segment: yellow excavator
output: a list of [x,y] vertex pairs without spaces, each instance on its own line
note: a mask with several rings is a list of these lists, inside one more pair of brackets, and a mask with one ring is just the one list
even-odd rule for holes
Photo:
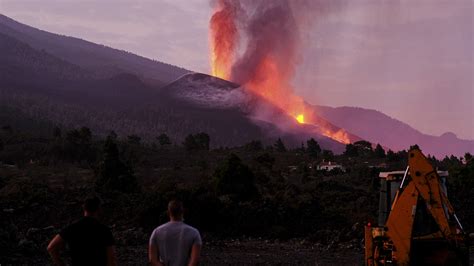
[[417,146],[408,152],[408,166],[405,171],[383,172],[379,175],[381,182],[378,225],[366,224],[365,229],[365,264],[369,266],[386,265],[469,265],[469,251],[468,238],[447,197],[446,180],[449,172],[436,171]]

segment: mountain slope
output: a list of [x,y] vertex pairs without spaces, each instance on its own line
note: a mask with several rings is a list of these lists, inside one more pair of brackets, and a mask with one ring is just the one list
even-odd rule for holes
[[143,79],[158,85],[167,83],[186,73],[190,73],[188,70],[142,57],[123,51],[96,44],[76,38],[58,35],[37,29],[20,23],[5,16],[0,14],[0,33],[10,36],[29,45],[37,50],[47,52],[52,55],[76,65],[92,71],[100,77],[109,77],[124,72],[132,73]]
[[[176,143],[180,143],[188,133],[207,132],[211,137],[213,147],[239,145],[252,140],[267,138],[262,128],[270,129],[271,125],[258,126],[240,109],[227,106],[218,109],[213,105],[208,106],[196,105],[192,99],[199,99],[198,94],[204,92],[198,88],[208,82],[211,90],[218,91],[229,86],[235,88],[235,85],[223,80],[215,84],[209,82],[212,78],[206,75],[196,74],[186,76],[171,84],[180,84],[180,80],[193,82],[204,77],[204,82],[200,84],[196,83],[197,89],[192,91],[199,93],[188,98],[178,94],[179,90],[153,89],[138,76],[128,73],[121,73],[108,77],[99,77],[92,75],[90,70],[57,57],[43,50],[39,50],[11,36],[0,33],[0,109],[4,110],[0,123],[4,125],[9,124],[15,128],[45,132],[44,126],[50,129],[56,124],[67,128],[89,126],[96,134],[106,134],[112,129],[122,136],[136,134],[147,140],[152,140],[161,133],[166,132]],[[31,121],[43,121],[40,123],[31,123]]]
[[152,140],[160,133],[168,133],[175,142],[181,142],[187,134],[201,132],[210,133],[213,147],[239,145],[257,139],[265,140],[269,143],[281,136],[290,146],[298,146],[309,138],[316,138],[323,148],[339,152],[344,151],[344,145],[322,135],[321,129],[329,126],[335,131],[343,127],[354,139],[359,137],[395,150],[406,149],[411,145],[418,144],[425,152],[439,157],[452,154],[462,155],[466,152],[474,152],[474,141],[461,140],[452,134],[445,134],[439,137],[423,134],[403,123],[376,111],[351,107],[334,108],[318,106],[317,110],[319,125],[298,125],[294,118],[259,97],[251,94],[236,84],[203,74],[188,74],[186,70],[78,39],[45,32],[19,23],[0,14],[0,108],[11,115],[3,115],[0,124],[8,122],[23,126],[32,121],[42,121],[37,125],[60,125],[68,128],[86,126],[101,134],[114,130],[120,135],[137,134],[148,140]]
[[323,117],[335,124],[373,143],[379,143],[394,150],[408,149],[412,145],[417,144],[422,148],[425,153],[441,157],[452,154],[461,156],[468,152],[474,153],[474,140],[464,140],[457,138],[453,133],[447,133],[440,136],[433,136],[424,134],[402,122],[377,111],[355,107],[337,107],[337,108],[322,106],[316,106],[317,112]]
[[[344,145],[320,134],[314,126],[298,124],[294,118],[289,116],[282,110],[271,104],[264,99],[250,92],[237,84],[201,73],[194,73],[185,75],[162,89],[169,97],[183,102],[201,110],[210,110],[209,115],[213,116],[219,114],[220,119],[215,126],[226,128],[241,128],[238,117],[232,117],[220,116],[226,112],[237,112],[249,122],[258,127],[261,133],[253,139],[260,139],[267,143],[271,143],[278,138],[282,138],[289,146],[298,147],[310,138],[315,138],[320,144],[322,148],[332,150],[340,154],[344,149]],[[246,138],[246,133],[241,134],[236,134],[236,144],[242,144],[252,140],[252,138]],[[265,115],[255,115],[265,109]],[[238,140],[245,137],[246,141]]]
[[36,50],[27,44],[20,41],[10,36],[0,33],[0,82],[5,86],[23,85],[25,87],[39,87],[53,80],[58,81],[67,79],[72,80],[78,80],[93,76],[90,72],[86,71],[75,65],[51,55],[46,52]]

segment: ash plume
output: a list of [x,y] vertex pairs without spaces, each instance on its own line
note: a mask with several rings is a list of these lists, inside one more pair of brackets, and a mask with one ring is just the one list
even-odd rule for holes
[[[224,76],[240,84],[271,83],[272,87],[279,87],[272,90],[278,94],[288,94],[288,89],[291,90],[290,82],[294,75],[296,64],[300,61],[299,55],[301,40],[300,33],[301,29],[316,21],[336,7],[340,6],[341,1],[335,0],[331,1],[321,0],[298,0],[294,1],[284,0],[261,1],[243,0],[239,1],[225,0],[212,1],[216,11],[211,19],[211,37],[213,44],[213,54],[225,69],[231,69]],[[237,58],[238,45],[244,46]],[[278,93],[278,90],[283,90],[283,93]]]
[[[212,63],[213,75],[221,78],[228,79],[242,85],[247,89],[265,99],[277,107],[285,111],[287,115],[296,119],[298,123],[310,123],[319,128],[319,133],[345,143],[350,141],[345,134],[334,130],[315,115],[312,108],[307,108],[303,99],[295,94],[291,82],[295,74],[296,65],[300,62],[301,40],[301,31],[341,4],[340,0],[297,0],[293,1],[287,0],[258,1],[252,0],[233,1],[229,0],[214,1],[215,12],[210,21],[211,37]],[[280,124],[278,120],[273,122]]]

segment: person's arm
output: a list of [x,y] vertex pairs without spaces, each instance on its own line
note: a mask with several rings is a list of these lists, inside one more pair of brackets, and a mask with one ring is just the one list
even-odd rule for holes
[[199,244],[193,244],[191,252],[190,260],[189,261],[188,266],[194,266],[198,265],[198,263],[201,251],[201,245]]
[[116,266],[117,264],[116,260],[115,247],[113,246],[108,246],[106,250],[107,254],[107,266]]
[[157,245],[150,243],[148,252],[149,262],[151,266],[162,266],[165,265],[161,263],[159,259],[159,250]]
[[64,248],[65,244],[65,242],[62,237],[58,234],[50,241],[50,242],[47,248],[47,250],[51,257],[53,261],[53,265],[61,266],[65,265],[61,258],[60,253]]

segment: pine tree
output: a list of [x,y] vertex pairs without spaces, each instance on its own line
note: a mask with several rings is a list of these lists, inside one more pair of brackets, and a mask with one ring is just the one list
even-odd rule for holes
[[241,159],[237,156],[235,154],[231,154],[223,163],[218,166],[214,174],[214,178],[216,183],[216,187],[219,194],[230,194],[237,197],[241,197],[243,199],[248,199],[255,195],[257,191],[255,184],[255,178],[254,174],[249,167],[242,163]]
[[96,185],[99,190],[107,189],[119,191],[124,192],[133,192],[137,190],[138,186],[137,181],[130,167],[120,160],[118,148],[114,140],[110,137],[108,137],[104,145],[103,156],[98,168],[98,174],[96,182]]
[[157,139],[158,141],[161,146],[168,145],[172,144],[171,143],[171,141],[168,135],[164,133],[163,133],[161,134],[157,137]]
[[385,155],[386,157],[385,151],[380,144],[377,144],[377,145],[374,151],[376,157],[379,158],[385,158]]
[[308,152],[311,157],[318,157],[318,156],[321,152],[321,148],[318,143],[317,141],[312,138],[311,139],[307,141],[307,147],[306,151]]
[[286,152],[287,150],[282,140],[280,139],[282,138],[278,138],[274,145],[276,151],[281,152]]

